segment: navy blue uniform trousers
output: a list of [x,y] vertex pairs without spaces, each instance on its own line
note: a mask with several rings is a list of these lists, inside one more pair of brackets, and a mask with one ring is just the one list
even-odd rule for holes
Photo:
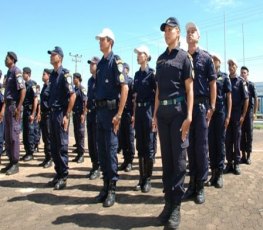
[[68,175],[68,130],[64,132],[63,123],[63,112],[64,111],[61,110],[57,111],[52,111],[51,114],[51,153],[55,166],[55,170],[59,178],[66,178]]
[[85,151],[84,147],[85,129],[85,123],[81,123],[81,113],[74,113],[73,115],[73,119],[74,133],[77,149],[78,153],[83,154]]
[[23,112],[23,142],[26,153],[27,154],[31,155],[34,153],[35,143],[35,126],[34,121],[31,123],[30,124],[29,117],[33,111],[31,110],[27,110],[26,108]]
[[252,152],[252,148],[253,134],[253,109],[249,109],[246,114],[246,116],[242,126],[241,144],[241,151],[245,152],[250,153]]
[[51,158],[51,131],[50,133],[51,127],[50,128],[51,123],[50,118],[50,113],[42,113],[41,116],[40,126],[42,133],[42,139],[44,143],[44,148],[45,158],[46,160],[50,160]]

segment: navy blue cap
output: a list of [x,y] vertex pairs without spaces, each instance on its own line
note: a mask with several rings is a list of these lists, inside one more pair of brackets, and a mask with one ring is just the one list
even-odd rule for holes
[[178,27],[180,30],[180,25],[178,20],[174,17],[170,17],[165,21],[167,22],[165,22],[161,25],[160,30],[163,31],[165,30],[165,27],[166,25],[174,27]]
[[7,56],[8,56],[16,62],[18,61],[17,56],[14,52],[10,51],[8,53],[7,51]]
[[92,58],[92,59],[87,61],[88,64],[94,63],[92,64],[98,64],[100,60],[100,58],[95,56],[93,57]]
[[129,70],[130,70],[130,68],[128,64],[127,63],[123,63],[123,68],[125,68]]
[[247,70],[245,71],[249,72],[249,70],[246,66],[242,66],[241,69],[242,70]]
[[43,72],[46,72],[47,74],[51,74],[52,70],[50,69],[45,68]]
[[31,73],[31,69],[28,67],[24,67],[23,70],[23,72],[27,73]]
[[55,46],[55,49],[51,51],[49,49],[48,54],[52,54],[53,53],[57,54],[62,57],[64,57],[64,54],[62,50],[59,46]]
[[81,74],[79,73],[74,73],[73,76],[73,78],[77,78],[81,81],[82,81]]

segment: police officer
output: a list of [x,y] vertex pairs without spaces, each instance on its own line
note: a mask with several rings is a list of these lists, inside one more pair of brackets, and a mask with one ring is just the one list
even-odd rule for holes
[[98,153],[98,147],[96,135],[96,115],[95,94],[95,88],[96,74],[97,66],[100,60],[98,57],[93,57],[87,62],[90,66],[90,70],[91,76],[88,81],[87,90],[88,88],[87,99],[87,123],[88,145],[89,153],[91,160],[92,164],[92,168],[87,176],[90,180],[93,180],[100,177],[100,171]]
[[73,112],[73,118],[74,134],[76,142],[77,151],[77,155],[72,161],[74,162],[81,163],[85,160],[83,155],[85,151],[84,146],[85,130],[85,126],[86,106],[86,92],[85,88],[81,85],[82,79],[81,74],[79,73],[74,73],[73,76],[73,81],[75,88],[74,88],[76,96],[75,105],[74,103]]
[[258,101],[256,89],[254,83],[248,80],[249,71],[247,67],[242,65],[241,70],[241,76],[245,81],[247,85],[249,97],[249,101],[248,110],[247,110],[243,125],[242,126],[241,144],[241,148],[242,154],[241,163],[251,164],[251,158],[250,156],[252,151],[253,131],[253,122],[255,118],[256,120],[256,115],[258,107]]
[[50,108],[48,102],[49,102],[50,92],[50,84],[49,79],[52,72],[52,70],[48,69],[44,69],[42,77],[42,80],[44,84],[41,91],[40,96],[40,111],[41,113],[40,126],[42,133],[42,139],[44,143],[44,151],[45,157],[42,163],[38,165],[44,168],[48,168],[52,166],[51,147],[51,136],[50,129],[51,131]]
[[212,59],[208,53],[199,48],[198,41],[199,43],[200,33],[198,27],[193,23],[191,22],[186,24],[188,51],[191,55],[193,59],[194,71],[195,76],[194,81],[194,97],[193,118],[190,129],[188,155],[189,160],[190,180],[188,188],[184,196],[184,200],[194,198],[197,204],[201,204],[205,202],[204,183],[207,179],[208,175],[208,126],[212,115],[215,109],[216,97],[216,73]]
[[232,103],[231,94],[232,89],[231,85],[230,80],[226,73],[221,72],[220,69],[221,60],[219,55],[213,54],[212,56],[216,71],[217,75],[217,82],[216,80],[217,87],[217,91],[216,108],[209,125],[209,135],[208,133],[209,149],[210,166],[212,174],[210,179],[207,184],[209,186],[214,186],[217,188],[223,188],[223,178],[222,176],[224,167],[225,151],[225,135],[230,119]]
[[41,133],[40,126],[39,121],[40,123],[40,115],[41,117],[40,110],[40,85],[36,84],[37,100],[36,119],[35,117],[34,124],[35,127],[34,128],[35,139],[34,137],[35,147],[34,145],[35,152],[39,152],[39,145],[41,137]]
[[6,173],[6,175],[11,175],[17,173],[19,170],[19,159],[20,143],[19,136],[21,124],[21,110],[25,96],[26,92],[25,85],[22,75],[21,70],[15,65],[18,59],[15,53],[10,51],[8,52],[5,60],[5,64],[8,69],[6,77],[4,81],[5,91],[4,97],[5,103],[5,112],[4,116],[5,124],[5,139],[7,155],[8,155],[10,163],[6,167],[1,169],[1,173]]
[[[0,165],[1,163],[1,156],[3,152],[4,136],[4,118],[3,120],[4,116],[5,107],[4,100],[4,89],[3,84],[0,83]],[[2,76],[2,71],[0,69],[0,80]]]
[[190,124],[192,119],[193,97],[193,79],[192,64],[190,60],[190,56],[186,52],[179,48],[180,28],[178,20],[174,17],[170,17],[161,25],[160,30],[164,32],[165,41],[168,46],[164,53],[160,55],[157,61],[156,72],[157,86],[155,98],[155,103],[154,118],[152,122],[153,130],[158,127],[161,150],[163,175],[162,177],[164,189],[165,206],[159,217],[160,222],[165,225],[165,229],[177,229],[180,222],[180,206],[184,191],[183,187],[186,170],[186,151],[189,144],[188,135]]
[[154,134],[152,128],[152,121],[153,113],[154,101],[156,86],[154,71],[153,69],[149,67],[148,63],[151,59],[148,47],[143,45],[133,50],[137,55],[137,61],[140,66],[140,70],[135,73],[134,80],[134,107],[135,121],[134,125],[136,134],[136,148],[138,152],[139,162],[139,167],[140,179],[138,184],[135,189],[140,190],[145,193],[149,192],[151,188],[151,179],[153,167],[154,151]]
[[54,68],[50,76],[50,85],[49,106],[51,110],[51,149],[51,153],[55,166],[56,175],[48,184],[54,187],[55,190],[63,189],[66,185],[68,174],[68,143],[69,141],[68,130],[70,115],[72,109],[76,98],[72,84],[72,78],[70,75],[68,70],[62,67],[62,63],[64,55],[62,50],[60,47],[56,46],[54,50],[48,52],[50,55],[50,61]]
[[123,113],[120,126],[119,135],[119,143],[121,146],[122,151],[123,149],[124,162],[119,166],[118,170],[123,170],[126,172],[130,172],[132,169],[132,164],[134,157],[135,153],[134,140],[134,129],[132,124],[134,119],[133,112],[133,80],[129,75],[128,77],[129,71],[129,66],[127,63],[123,63],[124,71],[127,76],[129,89],[126,104]]
[[25,152],[26,154],[21,158],[25,161],[29,161],[33,159],[33,155],[35,146],[35,125],[34,123],[36,115],[36,112],[38,101],[36,89],[36,84],[35,82],[31,80],[31,69],[28,67],[24,67],[23,70],[23,78],[25,82],[26,88],[26,95],[23,104],[24,108],[23,113],[23,141]]
[[123,73],[123,64],[119,56],[113,54],[112,49],[115,40],[113,32],[106,27],[100,34],[96,36],[97,41],[99,39],[100,49],[104,55],[98,64],[96,76],[95,93],[97,113],[97,127],[98,149],[100,166],[103,173],[103,178],[104,184],[102,189],[96,199],[97,202],[103,202],[103,207],[109,207],[115,204],[115,199],[116,181],[118,180],[117,167],[118,169],[117,158],[118,139],[117,134],[126,100],[128,92],[127,80]]
[[241,174],[239,163],[240,163],[240,149],[241,131],[241,127],[244,121],[246,114],[248,106],[249,100],[248,92],[246,83],[243,78],[237,75],[237,62],[233,59],[229,59],[228,64],[229,74],[232,87],[232,106],[230,122],[226,132],[226,154],[227,164],[225,168],[224,173],[232,172],[237,175]]

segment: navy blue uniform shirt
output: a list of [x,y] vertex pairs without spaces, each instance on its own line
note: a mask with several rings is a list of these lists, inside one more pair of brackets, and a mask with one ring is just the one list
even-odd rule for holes
[[91,110],[95,109],[95,79],[92,75],[88,81],[88,85],[87,90],[88,88],[87,97],[87,107],[90,111]]
[[232,92],[232,88],[230,80],[226,73],[219,72],[217,75],[217,91],[216,106],[216,110],[220,110],[221,109],[225,106],[226,100],[226,94],[230,92]]
[[257,96],[257,94],[255,86],[253,82],[249,81],[245,83],[247,83],[248,92],[249,96],[249,105],[248,109],[251,110],[249,109],[254,109],[255,99]]
[[133,78],[132,78],[128,76],[127,75],[128,81],[128,87],[129,89],[126,103],[124,108],[124,112],[133,115],[133,92],[134,94],[133,89],[134,85],[133,82]]
[[53,70],[50,76],[50,90],[49,107],[54,109],[61,110],[66,110],[68,105],[70,94],[74,92],[72,84],[72,78],[69,74],[69,71],[61,66],[60,66],[58,70],[57,71]]
[[231,119],[234,120],[239,120],[242,112],[242,108],[244,103],[244,100],[248,98],[248,92],[247,88],[246,83],[243,78],[239,77],[240,76],[236,76],[234,77],[230,77],[230,79],[232,86],[232,104]]
[[154,70],[148,66],[143,72],[141,69],[135,73],[134,80],[134,93],[137,93],[136,100],[136,102],[153,102],[154,100],[156,87],[156,83],[155,79]]
[[78,113],[83,113],[84,109],[84,107],[86,100],[86,91],[84,87],[80,85],[80,88],[75,87],[75,91],[76,97],[75,103],[73,108],[73,112]]
[[121,59],[116,55],[114,55],[112,51],[106,58],[103,56],[99,63],[98,62],[95,82],[95,99],[98,100],[112,100],[116,99],[117,100],[119,99],[120,91],[120,85],[123,84],[127,84],[127,78],[128,77],[123,74],[123,67]]
[[194,78],[194,97],[205,97],[210,98],[210,93],[209,82],[216,79],[217,78],[216,73],[212,59],[210,55],[206,52],[205,51],[198,48],[194,54],[192,55],[195,75]]
[[15,66],[8,70],[5,80],[4,79],[5,92],[4,96],[5,100],[12,100],[18,102],[20,98],[20,90],[25,88],[25,83],[23,79],[21,70],[17,67]]
[[50,83],[49,81],[46,85],[45,83],[41,91],[40,96],[40,104],[41,112],[44,113],[50,111],[50,108],[48,102],[49,102],[50,90]]
[[159,91],[159,100],[163,100],[172,99],[181,96],[185,96],[185,80],[191,77],[193,78],[192,73],[192,64],[187,52],[186,52],[179,48],[176,48],[169,52],[168,47],[165,52],[161,55],[159,57],[157,61],[156,73],[156,77],[158,85]]
[[0,85],[0,110],[1,112],[4,101],[4,89],[1,83]]
[[30,107],[30,109],[32,109],[33,101],[34,103],[34,98],[38,96],[36,90],[36,82],[35,82],[32,80],[27,80],[29,81],[25,82],[26,88],[26,93],[25,98],[23,104],[24,108],[27,109]]

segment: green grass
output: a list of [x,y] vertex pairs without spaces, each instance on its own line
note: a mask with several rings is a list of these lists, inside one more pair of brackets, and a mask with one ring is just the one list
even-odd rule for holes
[[254,129],[263,129],[263,124],[254,124],[253,128],[254,126]]

